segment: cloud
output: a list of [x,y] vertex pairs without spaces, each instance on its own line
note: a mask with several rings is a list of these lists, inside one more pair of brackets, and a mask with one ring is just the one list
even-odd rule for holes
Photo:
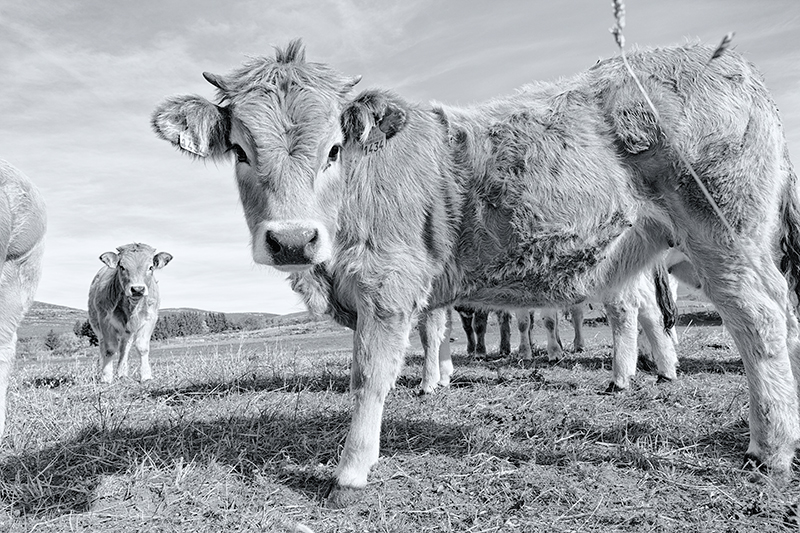
[[[227,310],[296,310],[298,303],[281,274],[254,266],[231,167],[227,163],[207,164],[184,157],[150,132],[149,115],[164,95],[195,93],[211,98],[214,90],[201,77],[202,71],[227,72],[249,55],[272,55],[272,47],[302,36],[309,60],[329,63],[347,75],[364,74],[363,86],[390,86],[411,100],[438,100],[448,103],[473,102],[508,93],[528,81],[572,75],[617,52],[608,30],[612,22],[610,5],[592,0],[533,4],[523,0],[481,1],[254,0],[223,2],[211,0],[112,2],[105,0],[7,0],[0,8],[0,150],[0,156],[18,166],[38,184],[48,204],[50,225],[40,299],[84,308],[89,281],[99,267],[99,253],[138,239],[174,253],[177,259],[161,273],[165,304]],[[644,0],[628,6],[627,41],[644,45],[662,45],[697,37],[715,42],[727,31],[738,31],[733,44],[762,70],[782,112],[794,161],[800,161],[800,53],[797,47],[800,7],[796,0],[762,3],[728,0],[662,2]]]

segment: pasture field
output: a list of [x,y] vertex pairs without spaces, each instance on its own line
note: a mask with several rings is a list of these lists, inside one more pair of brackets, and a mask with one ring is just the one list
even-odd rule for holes
[[[454,332],[456,374],[451,388],[420,398],[414,393],[421,373],[421,349],[415,336],[402,376],[387,402],[381,441],[381,455],[361,500],[342,510],[324,508],[322,498],[348,429],[350,408],[348,368],[352,333],[325,321],[235,334],[175,339],[153,345],[154,382],[143,385],[131,380],[102,386],[96,378],[94,353],[72,359],[18,362],[9,394],[9,425],[0,457],[0,532],[133,531],[475,532],[598,531],[763,532],[789,529],[800,490],[795,480],[786,484],[740,469],[748,438],[746,384],[739,356],[720,326],[681,325],[679,381],[656,385],[654,375],[640,372],[630,392],[601,396],[610,376],[610,333],[604,324],[586,328],[587,352],[568,355],[557,365],[544,364],[542,327],[537,323],[537,368],[527,368],[512,360],[476,360],[465,355],[463,333]],[[490,346],[497,347],[496,326],[491,326]],[[572,335],[565,323],[561,334],[566,342]]]

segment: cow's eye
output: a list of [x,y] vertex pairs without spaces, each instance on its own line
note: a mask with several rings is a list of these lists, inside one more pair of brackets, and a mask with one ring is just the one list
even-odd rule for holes
[[241,146],[237,144],[234,144],[228,149],[236,154],[237,162],[242,163],[249,163],[249,161],[246,153]]
[[338,161],[341,151],[341,145],[335,143],[330,150],[328,156],[328,163],[332,163]]

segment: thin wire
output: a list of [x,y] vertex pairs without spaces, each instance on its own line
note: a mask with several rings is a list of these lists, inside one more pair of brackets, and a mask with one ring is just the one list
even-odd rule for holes
[[[621,0],[613,0],[614,13],[617,23],[611,30],[619,47],[623,63],[634,81],[638,89],[654,115],[655,123],[661,127],[666,141],[675,154],[679,157],[681,163],[685,166],[718,217],[730,234],[732,242],[738,247],[750,265],[764,280],[758,267],[739,239],[738,235],[684,154],[677,146],[672,143],[666,129],[660,122],[660,115],[645,89],[627,59],[624,48],[625,40],[622,31],[625,25],[625,6]],[[709,60],[710,61],[722,55],[729,45],[733,36],[732,32],[726,35]]]

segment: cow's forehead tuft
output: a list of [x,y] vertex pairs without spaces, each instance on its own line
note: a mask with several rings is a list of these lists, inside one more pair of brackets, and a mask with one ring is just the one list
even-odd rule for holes
[[151,254],[155,252],[155,248],[143,243],[132,243],[117,247],[117,251],[121,254],[142,252]]

